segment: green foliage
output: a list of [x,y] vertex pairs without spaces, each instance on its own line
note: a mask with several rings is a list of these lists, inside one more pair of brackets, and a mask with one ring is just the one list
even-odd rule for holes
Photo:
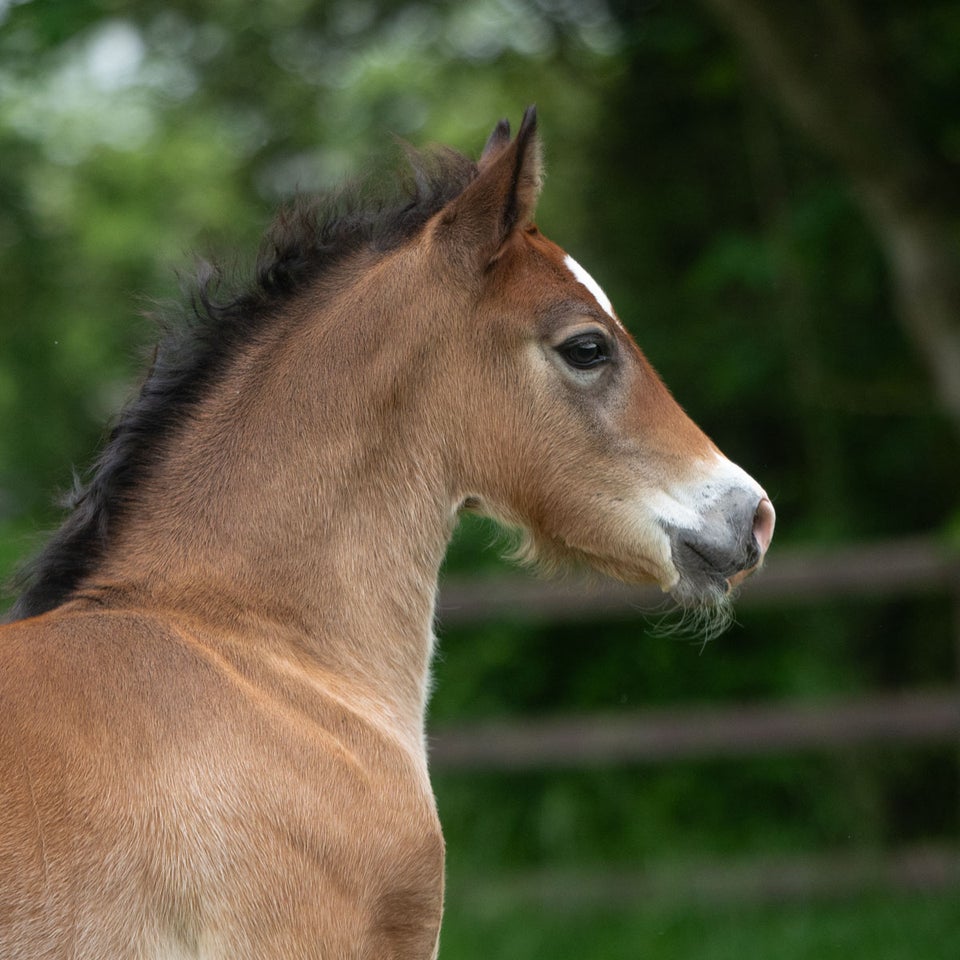
[[[273,1],[75,2],[0,4],[0,578],[55,516],[50,496],[90,461],[106,422],[130,392],[153,329],[140,315],[178,293],[194,253],[223,259],[242,276],[274,205],[297,189],[325,189],[397,155],[389,136],[448,143],[476,155],[495,120],[538,102],[547,150],[548,179],[539,216],[542,228],[589,267],[679,399],[725,451],[764,482],[778,508],[778,545],[960,529],[957,439],[898,320],[886,262],[847,182],[783,121],[735,47],[698,5],[530,0]],[[512,908],[470,913],[471,864],[488,873],[554,863],[614,863],[672,856],[892,844],[912,839],[957,839],[960,802],[955,756],[944,751],[676,765],[670,769],[508,777],[447,775],[436,784],[451,851],[452,909],[444,941],[444,957],[550,956],[555,957],[952,957],[958,955],[956,916],[945,901],[908,899],[728,913],[652,911],[534,921]],[[814,698],[910,685],[942,685],[955,677],[950,603],[936,598],[912,602],[815,605],[798,610],[754,612],[708,648],[649,637],[645,623],[528,626],[506,623],[443,632],[431,720],[436,726],[476,718],[690,702]],[[877,4],[870,35],[920,143],[955,174],[960,152],[955,94],[960,67],[960,11],[954,3]],[[447,568],[459,572],[499,567],[490,526],[467,520],[451,550]]]
[[443,960],[505,960],[519,956],[551,957],[555,960],[742,960],[746,958],[775,958],[779,960],[846,960],[867,955],[875,960],[952,960],[960,949],[955,897],[872,897],[829,903],[711,908],[700,905],[663,906],[655,895],[632,909],[598,909],[590,911],[544,911],[501,897],[488,900],[464,877],[464,890],[452,889],[440,944]]

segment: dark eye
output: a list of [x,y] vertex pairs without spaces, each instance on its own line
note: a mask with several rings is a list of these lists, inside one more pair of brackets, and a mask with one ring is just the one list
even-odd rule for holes
[[557,348],[564,360],[572,367],[579,370],[591,369],[609,360],[609,351],[607,341],[601,334],[592,332],[575,336],[566,341]]

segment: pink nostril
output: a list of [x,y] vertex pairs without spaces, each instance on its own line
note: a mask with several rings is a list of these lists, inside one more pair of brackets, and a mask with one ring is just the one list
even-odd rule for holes
[[765,497],[760,500],[755,512],[753,524],[753,533],[760,551],[761,557],[766,553],[773,536],[776,515],[772,503]]

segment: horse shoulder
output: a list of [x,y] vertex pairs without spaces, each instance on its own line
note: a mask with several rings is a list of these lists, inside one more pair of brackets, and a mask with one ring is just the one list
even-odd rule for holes
[[[247,664],[204,641],[201,634],[126,611],[55,613],[0,628],[0,874],[18,879],[0,887],[0,916],[12,918],[11,942],[41,943],[86,916],[88,935],[100,938],[88,954],[121,956],[112,946],[109,917],[151,918],[135,936],[159,943],[177,942],[190,955],[204,943],[233,956],[309,955],[300,937],[327,944],[335,934],[350,943],[410,944],[410,956],[430,956],[424,945],[437,936],[442,898],[443,842],[424,767],[406,747],[344,699],[343,691],[304,677],[282,676],[253,655]],[[60,908],[39,913],[29,905],[49,900]],[[33,924],[29,938],[16,924]],[[132,933],[116,931],[116,943]]]

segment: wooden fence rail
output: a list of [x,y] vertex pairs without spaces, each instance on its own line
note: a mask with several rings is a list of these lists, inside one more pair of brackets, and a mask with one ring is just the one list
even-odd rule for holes
[[925,895],[960,888],[960,848],[930,844],[896,849],[881,854],[876,851],[825,852],[754,859],[689,859],[663,864],[647,864],[641,869],[582,869],[553,867],[485,880],[471,875],[469,886],[450,885],[459,900],[510,909],[520,904],[538,909],[565,910],[591,908],[644,910],[657,903],[687,903],[699,909],[705,905],[761,904],[855,897],[867,891]]
[[955,689],[868,697],[858,700],[754,706],[694,707],[480,724],[436,733],[430,740],[431,766],[437,770],[534,770],[713,757],[748,756],[807,749],[836,749],[881,742],[931,742],[960,743],[960,693]]

